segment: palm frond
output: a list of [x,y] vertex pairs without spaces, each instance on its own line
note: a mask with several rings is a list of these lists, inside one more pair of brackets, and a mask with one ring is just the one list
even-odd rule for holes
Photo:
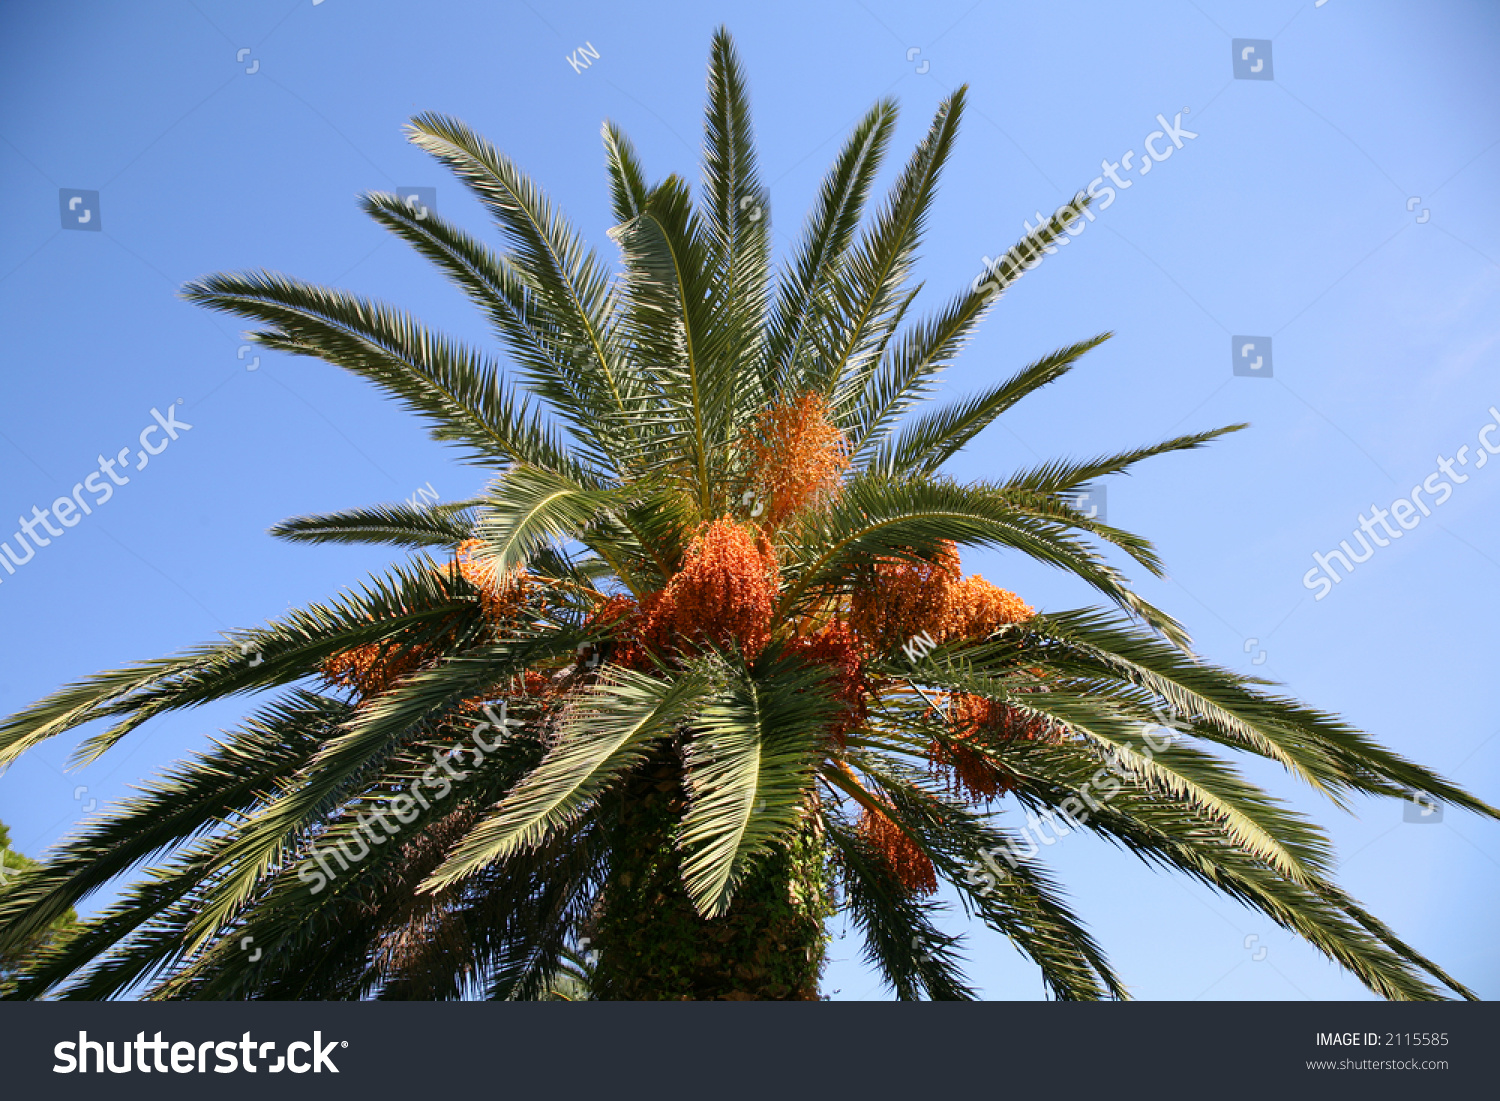
[[[1041,254],[1078,215],[1066,212],[1049,220],[1007,253],[1005,273],[981,287],[982,275],[974,280],[967,291],[960,292],[937,317],[909,329],[894,346],[890,346],[891,329],[881,334],[870,355],[840,378],[834,393],[842,424],[850,434],[853,454],[861,456],[888,431],[895,421],[931,390],[936,376],[959,352],[996,297],[998,289],[1024,274],[1019,261]],[[1051,380],[1043,373],[1030,380],[1033,388]],[[1018,386],[1027,381],[1024,373],[1015,381]],[[1014,391],[1014,400],[1019,400],[1025,390]],[[899,306],[904,314],[908,301]]]
[[884,321],[901,300],[901,289],[909,273],[942,168],[950,155],[968,89],[962,86],[941,102],[927,134],[903,169],[874,222],[844,257],[841,278],[830,285],[825,339],[799,384],[832,395],[846,376],[858,377],[869,368],[871,353]]
[[1124,472],[1143,459],[1175,451],[1196,449],[1222,435],[1248,428],[1242,423],[1173,438],[1152,446],[1080,462],[1058,460],[1011,476],[1003,483],[1007,488],[1054,493],[1094,481],[1109,474]]
[[686,852],[681,871],[688,894],[703,917],[714,918],[727,911],[737,885],[775,843],[788,839],[801,822],[826,724],[836,707],[819,689],[826,675],[817,667],[795,666],[766,677],[733,676],[725,690],[703,706],[685,752],[685,777],[689,800],[678,843]]
[[622,402],[628,405],[637,400],[639,387],[628,377],[603,373],[593,344],[578,337],[576,327],[556,315],[511,258],[495,252],[430,210],[417,214],[395,194],[373,193],[361,197],[362,208],[378,223],[404,240],[454,282],[484,314],[518,367],[518,376],[532,393],[544,399],[567,426],[569,450],[585,458],[589,466],[605,469],[616,467],[625,447],[618,435],[628,427],[617,418]]
[[326,514],[297,516],[279,522],[270,529],[270,535],[291,541],[309,543],[384,544],[407,547],[453,547],[473,536],[472,509],[481,502],[477,499],[427,507],[403,503],[365,507]]
[[[941,466],[997,418],[1022,398],[1066,374],[1082,356],[1108,339],[1113,334],[1105,333],[1058,350],[1023,369],[1014,376],[982,393],[962,401],[927,412],[902,429],[894,439],[882,441],[869,458],[866,468],[890,476],[909,474],[935,474]],[[935,339],[928,333],[907,339],[917,345],[932,345]],[[945,328],[941,321],[934,327]]]
[[861,569],[873,558],[883,556],[909,557],[914,546],[930,556],[941,540],[950,539],[964,545],[1012,549],[1069,572],[1180,645],[1188,644],[1181,625],[1134,593],[1118,572],[1088,545],[1067,532],[1068,524],[1039,517],[981,489],[932,480],[890,479],[866,475],[846,483],[842,497],[827,511],[811,517],[797,533],[798,542],[809,550],[799,553],[788,572],[797,578],[781,596],[780,610],[787,613],[850,588],[862,578]]
[[515,266],[557,327],[567,335],[567,343],[581,348],[592,359],[605,386],[615,397],[615,408],[624,409],[622,380],[614,354],[606,270],[535,183],[498,150],[459,121],[429,112],[415,117],[407,127],[410,140],[448,166],[490,212],[514,249]]
[[644,759],[649,744],[670,734],[709,695],[709,686],[698,677],[666,681],[624,670],[612,670],[608,679],[580,690],[563,721],[556,745],[531,774],[488,815],[423,884],[423,890],[435,890],[455,882],[514,851],[540,843],[551,832],[577,817],[611,781]]
[[603,131],[613,213],[618,223],[626,223],[643,212],[650,190],[633,145],[618,126],[606,120]]
[[214,310],[249,318],[271,327],[248,334],[253,341],[277,350],[321,358],[377,383],[430,423],[433,439],[461,444],[472,458],[503,462],[516,460],[588,476],[514,389],[504,385],[498,367],[473,350],[427,331],[412,319],[378,303],[269,272],[212,276],[187,284],[183,296]]
[[882,100],[856,124],[820,189],[816,208],[810,215],[793,258],[787,265],[768,325],[766,387],[773,392],[781,391],[788,375],[811,344],[809,334],[819,322],[820,314],[857,230],[871,186],[884,157],[897,120],[897,108],[893,100]]

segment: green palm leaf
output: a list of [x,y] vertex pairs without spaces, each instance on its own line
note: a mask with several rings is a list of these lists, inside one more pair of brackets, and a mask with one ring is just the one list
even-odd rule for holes
[[689,807],[683,819],[680,843],[688,854],[683,864],[684,883],[691,899],[705,917],[716,917],[728,910],[736,885],[758,858],[796,831],[802,818],[820,746],[819,732],[835,709],[818,689],[824,676],[816,667],[795,668],[763,678],[737,677],[699,712],[694,736],[685,752]]
[[588,689],[559,735],[556,747],[422,885],[427,891],[443,887],[522,847],[539,844],[550,832],[574,819],[614,779],[642,760],[651,741],[665,737],[707,697],[709,688],[701,679],[686,679],[670,682],[620,670],[610,681]]

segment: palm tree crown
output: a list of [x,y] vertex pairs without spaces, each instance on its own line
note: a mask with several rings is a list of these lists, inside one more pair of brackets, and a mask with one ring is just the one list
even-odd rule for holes
[[[1109,334],[1068,345],[966,399],[921,407],[996,298],[1077,215],[1053,219],[930,317],[913,319],[912,265],[965,102],[963,88],[945,100],[879,209],[865,210],[896,121],[895,104],[879,102],[848,135],[789,259],[772,278],[768,193],[758,178],[744,82],[732,43],[722,30],[712,42],[701,194],[675,175],[649,185],[630,142],[610,123],[603,133],[620,266],[608,268],[513,162],[456,120],[424,113],[409,124],[410,139],[450,168],[491,213],[502,251],[388,193],[364,195],[363,210],[430,260],[488,316],[513,370],[387,305],[273,273],[217,274],[188,285],[189,299],[254,322],[259,344],[335,364],[380,386],[495,476],[481,497],[445,506],[387,505],[283,521],[272,532],[291,541],[393,544],[413,555],[355,590],[221,642],[101,674],[62,689],[0,726],[0,763],[51,736],[104,719],[77,754],[90,761],[158,713],[277,686],[286,694],[81,832],[0,896],[0,953],[26,942],[91,892],[150,859],[149,873],[106,910],[32,952],[13,979],[20,996],[285,997],[545,997],[587,989],[606,997],[816,997],[829,913],[844,909],[863,934],[867,958],[900,997],[968,997],[957,941],[934,926],[939,884],[1033,960],[1056,998],[1124,997],[1124,986],[1004,812],[1015,807],[1081,824],[1149,861],[1204,881],[1298,933],[1385,998],[1470,995],[1334,885],[1325,835],[1239,775],[1230,754],[1267,757],[1333,800],[1415,791],[1492,817],[1498,812],[1334,718],[1194,657],[1179,624],[1135,594],[1102,552],[1113,547],[1153,574],[1162,568],[1149,542],[1081,512],[1077,492],[1154,454],[1197,448],[1232,427],[962,485],[943,474],[945,463],[1022,397],[1058,379]],[[960,567],[960,547],[1016,551],[1078,576],[1113,607],[1050,613]],[[251,965],[240,946],[248,936],[264,953]]]

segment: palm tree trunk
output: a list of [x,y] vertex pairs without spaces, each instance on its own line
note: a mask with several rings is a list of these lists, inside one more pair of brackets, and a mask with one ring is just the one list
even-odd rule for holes
[[698,916],[681,883],[680,857],[671,844],[672,823],[679,820],[684,800],[681,765],[674,754],[651,759],[622,793],[616,861],[603,892],[593,945],[599,954],[592,981],[596,998],[616,1000],[816,1000],[826,949],[825,919],[829,911],[827,882],[820,848],[810,836],[767,858],[739,885],[729,912],[711,921]]

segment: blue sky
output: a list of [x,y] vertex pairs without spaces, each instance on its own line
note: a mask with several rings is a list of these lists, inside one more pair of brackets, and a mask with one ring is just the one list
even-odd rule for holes
[[[1108,486],[1108,520],[1154,539],[1171,568],[1168,581],[1135,576],[1144,595],[1183,619],[1207,659],[1274,679],[1493,802],[1500,800],[1500,733],[1490,657],[1500,610],[1500,464],[1478,468],[1479,434],[1500,404],[1500,98],[1493,61],[1500,15],[1494,4],[1173,0],[1150,4],[950,2],[559,4],[195,3],[1,6],[0,321],[8,338],[0,371],[0,537],[128,447],[128,482],[0,582],[0,713],[10,713],[81,675],[174,651],[330,595],[390,561],[384,549],[295,547],[264,534],[282,517],[411,497],[422,486],[455,501],[484,481],[365,383],[318,362],[246,351],[236,325],[177,298],[182,282],[216,270],[267,267],[387,300],[464,339],[489,343],[484,321],[440,277],[356,210],[360,191],[433,186],[439,211],[482,233],[481,209],[400,133],[405,119],[426,109],[460,116],[529,170],[602,254],[613,257],[598,127],[611,117],[633,137],[651,175],[697,177],[704,71],[712,28],[728,24],[748,69],[777,249],[789,248],[843,135],[876,98],[893,95],[903,107],[887,183],[946,93],[967,81],[973,98],[927,230],[919,274],[935,307],[1048,212],[1116,163],[1129,183],[1085,230],[1011,290],[943,382],[943,394],[964,394],[1058,347],[1107,329],[1117,334],[1065,380],[1023,403],[954,463],[957,476],[988,476],[1049,457],[1097,454],[1231,422],[1254,426],[1204,451],[1154,460]],[[1139,998],[1360,999],[1364,988],[1265,919],[1077,834],[1044,854]],[[1345,815],[1266,766],[1246,771],[1331,828],[1344,884],[1398,932],[1484,996],[1500,997],[1500,958],[1493,946],[1500,826],[1451,810],[1439,821],[1405,822],[1401,803],[1363,800]],[[33,750],[0,778],[0,814],[20,851],[39,857],[85,815],[237,721],[249,700],[157,720],[85,770],[63,771],[78,734]],[[1303,576],[1378,507],[1387,508],[1468,446],[1448,496],[1318,599]],[[1010,556],[969,554],[965,564],[1049,610],[1093,603],[1081,585]],[[1040,998],[1037,973],[996,936],[972,939],[969,972],[989,998]],[[850,935],[837,940],[825,987],[842,999],[881,996]],[[1159,115],[1194,134],[1142,174],[1140,160]],[[1272,79],[1234,78],[1235,39],[1256,40],[1245,70],[1268,52]],[[193,427],[145,438],[159,452],[135,470],[152,413]],[[1244,336],[1246,368],[1269,344],[1271,378],[1233,374]]]

